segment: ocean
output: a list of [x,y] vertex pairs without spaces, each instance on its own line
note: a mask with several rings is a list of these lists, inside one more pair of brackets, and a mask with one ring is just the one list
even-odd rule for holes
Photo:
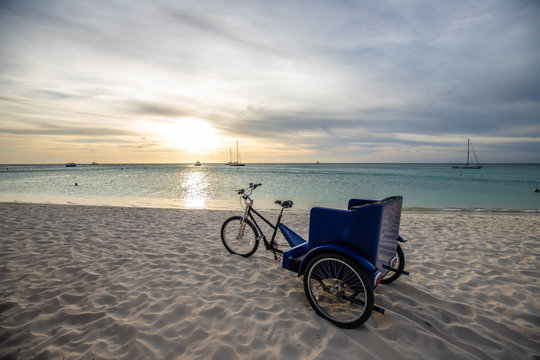
[[19,202],[154,207],[206,209],[240,209],[239,198],[235,190],[246,186],[251,182],[264,184],[254,192],[255,208],[264,209],[278,208],[273,201],[290,199],[294,202],[293,209],[307,210],[314,206],[345,209],[350,198],[379,199],[393,195],[403,195],[405,210],[460,212],[521,212],[540,213],[540,193],[535,193],[534,188],[540,188],[540,164],[487,164],[481,169],[452,169],[449,164],[248,164],[244,167],[232,167],[221,164],[204,164],[198,168],[190,164],[130,164],[80,165],[70,168],[60,165],[3,165],[0,169],[0,202]]

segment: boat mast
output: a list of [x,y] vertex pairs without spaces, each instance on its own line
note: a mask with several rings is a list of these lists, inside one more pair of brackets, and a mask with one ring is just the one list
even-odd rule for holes
[[468,137],[468,147],[467,156],[467,160],[466,164],[468,167],[469,163],[469,150],[470,144],[470,140]]
[[239,159],[238,152],[238,139],[237,141],[237,158],[236,163],[238,163],[238,157]]
[[477,166],[481,165],[480,164],[477,157],[476,153],[473,146],[472,147],[472,142],[471,144],[471,148],[473,152],[473,154],[475,158]]

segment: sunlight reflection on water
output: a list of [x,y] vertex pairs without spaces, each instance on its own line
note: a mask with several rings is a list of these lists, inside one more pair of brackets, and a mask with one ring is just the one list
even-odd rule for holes
[[209,199],[208,193],[209,183],[206,173],[203,169],[199,169],[195,168],[190,171],[186,172],[183,181],[181,185],[183,194],[182,207],[194,209],[198,209],[205,208],[206,204]]

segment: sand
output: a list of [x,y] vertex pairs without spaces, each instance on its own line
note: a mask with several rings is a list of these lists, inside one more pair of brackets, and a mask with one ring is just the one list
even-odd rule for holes
[[[301,278],[286,270],[261,248],[250,259],[230,255],[221,244],[219,232],[222,222],[237,211],[187,210],[0,203],[0,359],[339,359],[527,359],[540,357],[540,216],[513,215],[425,214],[403,213],[400,233],[410,241],[404,245],[406,269],[412,273],[390,285],[381,285],[375,289],[375,302],[387,310],[385,315],[376,313],[360,328],[348,330],[338,328],[316,315],[305,298]],[[309,213],[290,211],[283,221],[303,236],[307,235]]]

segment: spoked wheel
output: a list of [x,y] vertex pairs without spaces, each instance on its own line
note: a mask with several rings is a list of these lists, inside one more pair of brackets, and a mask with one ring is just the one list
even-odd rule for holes
[[303,282],[306,296],[310,304],[317,314],[325,318],[336,325],[343,328],[354,328],[364,323],[369,317],[373,309],[374,298],[373,291],[369,278],[361,268],[346,257],[336,254],[321,254],[312,259],[305,269]]
[[404,269],[405,263],[405,259],[403,251],[400,245],[398,243],[397,246],[397,262],[392,269],[393,270],[389,270],[387,274],[385,275],[381,281],[382,284],[388,284],[393,282],[399,278],[401,274]]
[[221,231],[221,239],[226,249],[231,253],[240,255],[244,257],[249,257],[257,250],[259,242],[257,238],[257,233],[251,221],[242,219],[244,218],[240,216],[235,216],[226,220],[223,225]]

